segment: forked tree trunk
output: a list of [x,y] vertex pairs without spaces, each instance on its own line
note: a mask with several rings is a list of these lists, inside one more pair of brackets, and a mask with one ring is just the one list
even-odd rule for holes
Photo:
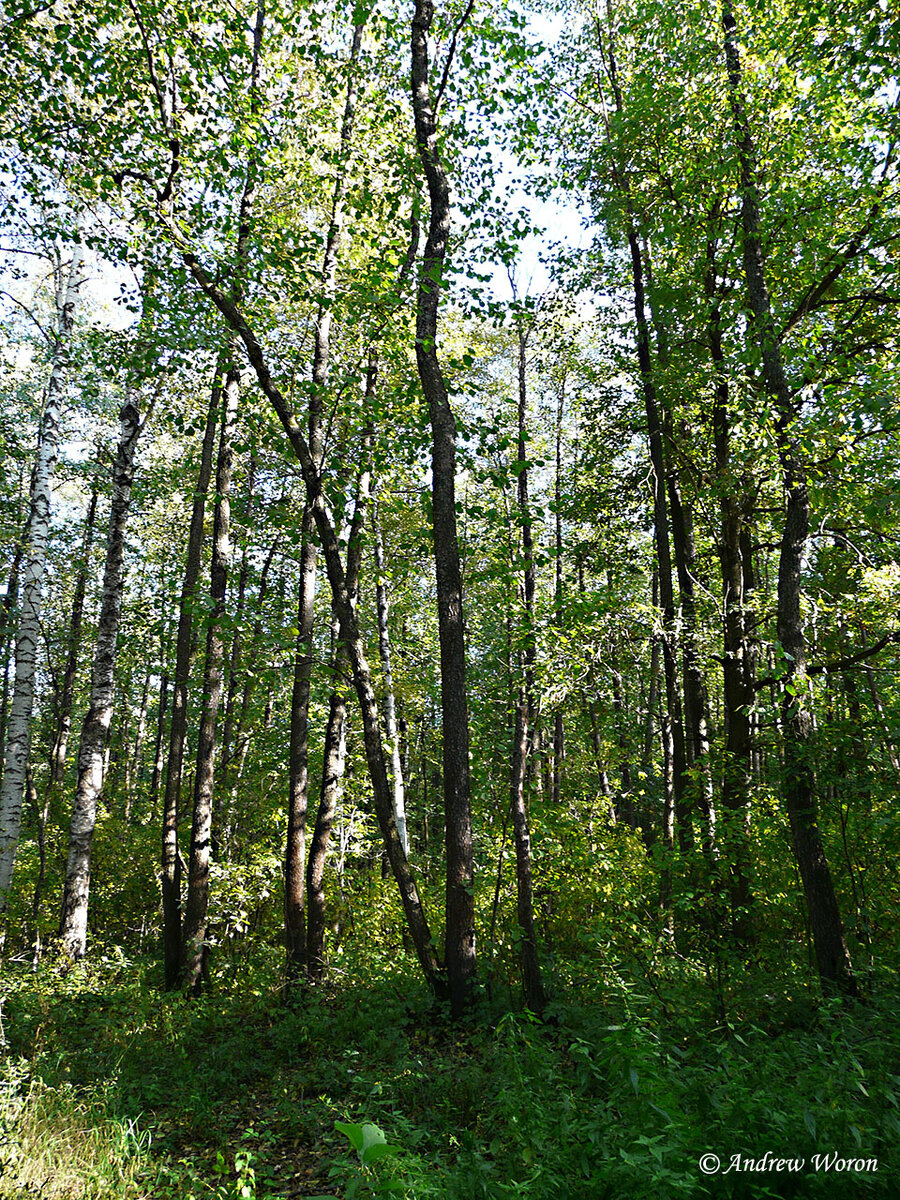
[[133,394],[127,397],[119,415],[119,434],[114,469],[111,507],[96,645],[94,654],[90,703],[80,736],[77,783],[70,827],[68,858],[63,892],[60,929],[63,951],[73,959],[82,958],[86,951],[92,841],[95,827],[98,801],[103,788],[105,751],[114,705],[114,682],[119,622],[123,595],[125,535],[134,471],[134,459],[141,426],[136,400]]
[[213,606],[208,618],[201,721],[198,736],[192,826],[182,943],[182,983],[188,994],[199,994],[206,972],[208,947],[207,934],[215,757],[216,726],[223,685],[224,655],[223,628],[230,556],[230,502],[232,471],[232,435],[239,397],[239,374],[232,364],[227,375],[223,395],[223,410],[216,473],[216,502],[214,522],[210,594]]
[[462,586],[455,503],[456,425],[437,352],[438,307],[450,228],[449,182],[439,152],[429,72],[428,39],[433,17],[432,0],[416,0],[412,26],[412,96],[417,144],[429,191],[431,211],[418,292],[415,348],[418,370],[432,425],[432,498],[441,670],[445,826],[447,855],[445,952],[452,1014],[458,1018],[472,1003],[476,968],[474,899],[473,891],[474,871],[470,792],[469,741]]
[[742,70],[731,0],[723,0],[722,8],[728,87],[740,171],[743,260],[748,302],[754,320],[749,334],[755,339],[762,363],[765,389],[775,408],[777,445],[786,505],[779,559],[777,606],[777,634],[784,656],[781,709],[784,758],[783,785],[794,850],[803,885],[818,969],[823,986],[853,998],[858,992],[829,867],[817,820],[817,804],[810,743],[813,719],[805,703],[809,685],[806,669],[806,645],[801,606],[802,564],[809,533],[810,498],[799,438],[796,409],[785,375],[781,351],[771,311],[764,253],[760,236],[760,204],[756,181],[755,148],[743,95]]
[[41,422],[32,490],[32,503],[21,588],[22,599],[17,633],[15,681],[7,719],[4,769],[0,798],[0,912],[5,911],[19,838],[26,763],[28,759],[38,644],[41,636],[41,606],[51,511],[51,484],[57,458],[62,399],[70,360],[70,348],[78,291],[83,279],[83,255],[80,245],[74,247],[66,286],[59,305],[57,337]]

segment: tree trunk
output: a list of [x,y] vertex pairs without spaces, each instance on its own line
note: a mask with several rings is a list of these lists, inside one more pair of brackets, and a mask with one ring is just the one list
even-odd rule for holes
[[228,372],[223,393],[223,411],[216,471],[216,502],[214,522],[210,594],[213,606],[208,618],[201,721],[198,736],[192,826],[182,942],[182,984],[189,994],[199,994],[206,974],[210,860],[215,762],[216,725],[223,684],[224,652],[223,628],[230,557],[230,500],[232,473],[232,434],[239,397],[239,373],[233,364]]
[[326,913],[324,882],[324,870],[333,823],[341,795],[346,756],[346,724],[347,687],[345,678],[347,655],[343,642],[337,640],[339,630],[336,618],[333,623],[333,663],[334,683],[331,695],[323,749],[323,771],[319,805],[307,865],[307,902],[306,967],[308,980],[318,982],[324,974]]
[[92,491],[87,512],[78,572],[75,585],[67,644],[67,654],[56,714],[56,732],[50,758],[50,783],[59,787],[64,781],[66,755],[71,725],[72,711],[79,655],[84,604],[98,495],[96,483]]
[[58,327],[52,367],[44,404],[32,490],[32,501],[27,548],[22,579],[22,600],[17,632],[15,681],[7,721],[4,770],[0,799],[0,912],[5,911],[19,839],[25,771],[28,758],[38,643],[41,635],[41,603],[51,511],[51,485],[57,457],[62,400],[70,358],[70,348],[78,291],[83,279],[83,254],[80,245],[75,245],[64,294],[58,310]]
[[372,519],[376,575],[376,599],[379,640],[379,650],[384,680],[384,711],[385,731],[391,758],[391,774],[393,789],[395,819],[405,853],[409,858],[409,843],[406,819],[404,778],[400,749],[400,741],[396,717],[396,708],[393,681],[389,627],[389,599],[382,538],[377,501],[372,502]]
[[719,552],[723,590],[723,688],[725,747],[722,790],[723,826],[720,834],[721,850],[727,872],[732,935],[741,943],[753,937],[753,900],[748,877],[749,851],[745,827],[749,806],[752,766],[751,712],[755,701],[752,664],[747,641],[748,620],[741,543],[744,515],[736,481],[732,478],[730,441],[729,394],[721,336],[719,308],[715,298],[715,269],[711,242],[705,293],[711,305],[707,336],[715,374],[713,429],[721,521]]
[[428,37],[433,17],[432,0],[416,0],[412,26],[412,98],[418,149],[428,185],[431,213],[418,291],[415,351],[418,370],[432,425],[432,497],[441,669],[445,825],[447,857],[445,950],[452,1014],[458,1018],[472,1003],[476,964],[473,882],[474,872],[470,793],[468,712],[465,669],[465,633],[455,495],[456,427],[437,351],[438,306],[450,227],[449,185],[438,149],[436,125],[429,78]]
[[546,1004],[537,951],[537,937],[534,917],[531,854],[525,790],[530,731],[534,728],[536,704],[535,697],[536,632],[535,609],[536,574],[529,494],[529,474],[527,454],[527,384],[526,365],[527,333],[520,320],[518,328],[517,499],[523,561],[524,643],[521,658],[525,674],[518,686],[515,713],[510,789],[517,867],[517,914],[521,932],[521,954],[526,1005],[537,1015],[542,1015]]
[[[644,265],[630,189],[624,174],[617,169],[615,182],[625,205],[627,237],[631,259],[635,322],[636,348],[642,394],[644,398],[652,473],[654,534],[658,571],[661,625],[661,645],[666,696],[667,742],[671,749],[672,785],[677,838],[681,850],[686,851],[693,843],[693,828],[689,801],[686,795],[686,761],[684,731],[678,681],[676,638],[676,611],[673,587],[666,483],[667,477],[662,423],[653,370],[644,280]],[[622,114],[624,106],[619,85],[616,61],[610,36],[608,51],[609,76],[617,113]]]
[[113,473],[113,488],[97,636],[93,665],[90,704],[80,735],[77,783],[70,828],[68,859],[63,893],[60,929],[64,953],[74,959],[81,959],[86,951],[91,854],[98,800],[103,788],[105,751],[113,710],[115,665],[124,580],[125,534],[132,487],[137,440],[142,428],[135,395],[133,391],[120,411],[118,443]]
[[169,739],[162,823],[161,886],[162,893],[165,988],[172,991],[178,985],[181,957],[181,861],[178,845],[181,788],[186,738],[188,691],[195,638],[193,608],[201,568],[206,499],[211,477],[218,411],[221,400],[221,376],[224,361],[220,358],[211,390],[189,530],[185,569],[179,606]]
[[823,987],[851,996],[858,994],[829,867],[818,826],[814,776],[811,758],[811,715],[804,702],[809,686],[806,671],[806,648],[801,606],[802,561],[809,533],[810,500],[797,427],[797,414],[784,371],[781,350],[772,317],[760,228],[759,197],[755,179],[755,150],[742,92],[742,77],[736,25],[730,0],[723,0],[722,11],[729,95],[740,170],[743,261],[748,303],[754,319],[751,330],[761,357],[766,394],[773,402],[777,413],[776,430],[779,461],[786,501],[784,527],[780,546],[777,603],[777,632],[784,658],[781,710],[784,751],[783,786],[795,853],[803,885],[818,968]]
[[[306,825],[308,805],[308,715],[311,675],[311,650],[316,582],[316,548],[313,540],[314,518],[309,505],[304,512],[298,615],[298,629],[292,695],[289,770],[288,826],[286,837],[284,911],[287,977],[289,984],[306,970]],[[340,165],[333,189],[330,220],[320,278],[322,298],[317,314],[312,367],[312,387],[309,404],[308,433],[309,451],[316,470],[321,472],[323,455],[323,414],[330,353],[331,309],[334,295],[346,197],[347,177],[358,91],[356,68],[361,50],[363,25],[355,26],[349,61],[347,93],[340,132]]]
[[166,671],[161,671],[153,762],[149,798],[149,807],[152,821],[155,817],[163,768],[163,751],[166,715],[168,702],[169,677]]
[[412,939],[425,979],[435,992],[442,992],[443,986],[430,931],[414,877],[402,849],[393,816],[392,801],[382,741],[377,703],[356,615],[351,605],[337,535],[327,510],[320,471],[312,455],[310,446],[286,398],[274,381],[259,342],[235,301],[220,289],[189,250],[181,249],[181,259],[203,293],[220,312],[244,344],[248,359],[283,428],[301,468],[309,506],[314,518],[330,584],[334,607],[340,623],[341,637],[346,646],[362,718],[366,759],[372,784],[374,804]]

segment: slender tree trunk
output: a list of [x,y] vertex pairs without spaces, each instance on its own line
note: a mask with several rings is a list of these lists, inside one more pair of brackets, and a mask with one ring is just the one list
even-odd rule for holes
[[721,521],[719,551],[723,589],[723,688],[725,747],[722,793],[724,824],[721,835],[723,857],[727,871],[732,932],[738,941],[745,942],[753,937],[752,895],[748,878],[749,850],[745,827],[749,804],[752,770],[751,712],[755,701],[752,664],[747,643],[747,611],[741,542],[744,514],[731,469],[729,394],[721,336],[720,314],[715,295],[715,269],[711,243],[705,293],[711,305],[707,336],[715,374],[713,426]]
[[381,529],[378,514],[377,500],[372,501],[372,519],[376,575],[376,601],[379,636],[379,651],[384,681],[384,711],[385,731],[391,758],[391,774],[393,789],[395,819],[405,853],[409,858],[409,843],[406,819],[404,777],[396,715],[396,705],[394,692],[389,627],[389,597]]
[[817,808],[810,742],[813,723],[804,699],[809,687],[806,672],[806,643],[801,609],[802,563],[809,532],[810,502],[797,425],[797,413],[785,375],[781,351],[772,318],[764,254],[760,236],[760,207],[756,182],[755,149],[743,97],[742,71],[731,0],[723,0],[722,11],[729,96],[740,170],[744,273],[753,324],[751,331],[761,356],[766,394],[775,404],[777,444],[786,504],[779,559],[777,615],[777,631],[785,662],[781,706],[784,752],[783,786],[795,853],[803,885],[819,974],[824,987],[855,997],[858,992],[831,875],[817,821]]
[[[250,746],[251,732],[248,726],[251,700],[257,676],[256,670],[244,670],[239,704],[234,701],[237,712],[233,725],[231,748],[227,757],[223,754],[224,793],[227,810],[224,826],[224,842],[229,855],[236,828],[236,804],[237,794]],[[261,570],[256,602],[256,615],[252,629],[246,659],[247,663],[254,663],[257,657],[263,630],[263,606],[268,592],[271,567],[280,544],[280,536],[275,537]]]
[[186,741],[188,692],[195,639],[193,608],[201,569],[206,498],[211,478],[218,410],[221,402],[221,376],[224,361],[220,357],[210,395],[196,488],[194,493],[176,636],[176,651],[162,824],[161,886],[162,893],[165,984],[168,991],[178,986],[181,955],[181,861],[178,844],[181,788]]
[[50,783],[58,787],[64,782],[65,765],[78,665],[84,604],[98,495],[96,483],[89,502],[73,599],[67,643],[67,654],[58,703],[56,729],[50,762]]
[[201,721],[198,736],[192,826],[182,942],[182,983],[188,994],[199,994],[206,973],[208,908],[215,759],[216,726],[223,685],[224,653],[223,627],[231,550],[230,539],[230,501],[232,474],[232,435],[239,397],[239,373],[233,364],[228,372],[223,393],[223,409],[216,472],[216,503],[214,521],[210,595],[213,606],[208,618]]
[[[308,757],[308,715],[311,677],[311,654],[316,582],[316,548],[313,539],[314,517],[308,505],[304,517],[298,610],[298,629],[292,694],[289,775],[288,823],[285,851],[284,915],[287,975],[289,984],[306,970],[306,830],[309,784]],[[332,196],[331,213],[320,279],[323,300],[318,308],[312,364],[312,389],[309,402],[308,445],[315,469],[321,472],[323,452],[323,415],[330,354],[331,304],[335,290],[358,89],[357,68],[362,43],[363,25],[355,26],[349,62],[347,94],[340,132],[340,164]]]
[[527,382],[526,365],[527,333],[520,321],[518,330],[517,501],[523,562],[524,636],[521,659],[525,674],[517,687],[511,771],[510,793],[517,861],[517,913],[521,934],[521,956],[526,1004],[537,1016],[542,1014],[546,1003],[537,951],[537,937],[534,916],[530,834],[527,813],[525,787],[529,749],[529,735],[535,724],[536,619],[535,615],[536,573],[529,493],[529,474],[527,454]]
[[[690,806],[686,793],[686,755],[681,700],[678,684],[676,621],[666,488],[667,475],[661,415],[655,382],[647,317],[643,259],[629,184],[623,172],[616,169],[616,184],[625,205],[627,237],[631,260],[635,319],[636,351],[647,420],[649,447],[652,471],[654,535],[658,568],[660,611],[662,627],[661,644],[665,685],[668,732],[667,740],[672,753],[672,782],[677,836],[680,849],[685,852],[693,843],[693,829]],[[617,113],[622,114],[624,108],[611,36],[608,48],[608,70]]]
[[127,745],[122,749],[126,757],[124,819],[126,826],[131,823],[134,804],[134,790],[140,781],[143,749],[146,730],[150,691],[150,675],[149,670],[145,676],[142,690],[133,750],[129,758]]
[[155,817],[163,769],[163,751],[169,688],[169,677],[166,671],[162,671],[160,677],[155,743],[149,798],[149,806],[152,821]]
[[474,872],[470,792],[468,711],[465,669],[465,642],[462,589],[455,497],[456,427],[437,351],[438,306],[450,227],[450,205],[447,175],[438,150],[436,123],[429,76],[428,39],[433,17],[432,0],[416,0],[412,26],[412,96],[417,144],[428,186],[431,210],[417,299],[416,354],[418,370],[432,425],[432,497],[441,669],[445,821],[447,861],[445,954],[453,1016],[459,1017],[472,1003],[476,964],[473,882]]
[[[306,951],[305,967],[308,981],[315,982],[321,979],[325,966],[325,910],[324,869],[335,815],[341,796],[346,757],[346,719],[347,691],[345,679],[348,659],[346,645],[338,641],[340,625],[334,612],[332,618],[333,671],[334,679],[324,740],[322,778],[319,804],[306,869],[307,902]],[[367,428],[364,440],[362,468],[358,479],[353,514],[348,533],[346,585],[352,610],[356,613],[362,554],[362,537],[370,494],[370,462],[372,450],[372,423]],[[374,404],[377,381],[377,358],[370,352],[366,383],[366,408],[370,414]],[[399,839],[400,827],[396,826]]]
[[22,578],[22,600],[17,633],[15,682],[7,719],[4,769],[0,800],[0,912],[5,911],[19,839],[25,771],[29,749],[38,642],[40,638],[42,592],[51,512],[51,485],[57,457],[62,401],[70,359],[70,348],[78,290],[82,282],[83,253],[79,244],[74,249],[65,290],[58,312],[58,331],[41,423],[33,482],[28,544]]
[[246,532],[241,558],[233,617],[233,634],[228,656],[227,683],[224,689],[224,717],[222,730],[220,760],[224,802],[219,828],[213,832],[213,848],[215,854],[229,860],[231,856],[231,831],[233,767],[236,755],[235,742],[239,685],[242,672],[244,653],[242,628],[250,569],[249,554],[250,531],[252,527],[257,463],[255,452],[252,452],[247,475],[246,496],[242,523]]
[[[565,387],[566,373],[564,370],[557,389],[556,466],[556,473],[553,480],[553,534],[555,555],[553,566],[553,617],[559,630],[563,629],[563,415],[565,404]],[[553,769],[550,798],[555,809],[559,802],[559,792],[563,774],[563,762],[565,755],[565,728],[562,703],[553,715]]]
[[62,902],[60,932],[64,952],[73,959],[81,959],[86,951],[92,839],[96,822],[97,804],[104,785],[104,757],[113,711],[116,652],[124,582],[125,534],[132,487],[137,440],[142,427],[134,391],[126,400],[120,412],[118,442],[113,474],[112,497],[97,637],[94,655],[90,703],[80,736],[77,783],[70,828],[68,857]]
[[337,806],[341,797],[346,755],[346,723],[347,685],[346,681],[347,655],[343,642],[338,641],[339,627],[335,617],[332,632],[334,646],[333,657],[334,686],[331,694],[323,750],[323,771],[319,805],[310,847],[307,869],[307,976],[312,983],[321,980],[325,967],[325,948],[326,908],[324,884],[324,869]]
[[338,539],[326,505],[321,474],[290,404],[273,379],[260,344],[236,301],[219,288],[191,251],[184,248],[164,211],[158,212],[160,219],[179,246],[182,260],[201,291],[220,312],[244,344],[247,357],[280,422],[300,466],[323,555],[342,638],[346,646],[362,720],[366,758],[372,785],[376,812],[402,902],[409,930],[425,979],[436,993],[444,989],[430,932],[413,873],[402,850],[394,819],[376,698],[356,615],[351,606]]
[[874,670],[870,664],[865,664],[865,671],[868,690],[878,717],[885,751],[894,773],[900,778],[900,757],[893,739],[884,708],[876,683]]

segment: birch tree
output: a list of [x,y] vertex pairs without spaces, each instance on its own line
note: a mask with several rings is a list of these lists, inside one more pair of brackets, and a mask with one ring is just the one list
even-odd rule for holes
[[85,257],[80,243],[76,243],[57,300],[57,331],[40,428],[32,491],[32,502],[27,547],[21,577],[21,606],[16,643],[16,665],[13,692],[7,720],[3,781],[0,790],[0,911],[5,910],[18,845],[27,759],[29,750],[38,642],[40,638],[42,596],[52,504],[51,487],[57,459],[62,408],[71,362],[71,349],[76,307],[84,277]]

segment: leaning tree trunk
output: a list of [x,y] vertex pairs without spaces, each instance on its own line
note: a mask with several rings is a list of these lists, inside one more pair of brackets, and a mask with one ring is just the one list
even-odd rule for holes
[[753,319],[751,330],[761,357],[766,394],[775,405],[777,446],[786,502],[784,526],[780,547],[777,604],[777,635],[785,657],[781,710],[784,756],[783,786],[794,850],[803,885],[818,970],[823,986],[851,997],[858,993],[825,849],[818,826],[814,775],[811,760],[812,716],[804,702],[809,685],[806,670],[806,645],[801,606],[802,562],[809,534],[810,499],[797,426],[797,412],[784,371],[782,354],[771,311],[764,252],[760,236],[760,204],[756,180],[755,149],[743,95],[742,69],[737,39],[737,28],[730,0],[723,0],[722,11],[729,96],[740,171],[743,261],[747,295]]
[[73,959],[81,959],[86,951],[92,841],[96,822],[98,800],[103,788],[106,744],[113,712],[115,662],[124,578],[125,535],[134,471],[134,459],[141,426],[136,400],[133,394],[127,397],[119,415],[119,435],[113,474],[113,488],[89,708],[81,730],[76,791],[70,827],[68,856],[62,902],[60,929],[63,951]]
[[191,251],[185,248],[178,232],[160,216],[181,251],[182,261],[205,296],[214,304],[244,344],[249,361],[284,430],[302,472],[307,499],[316,526],[343,641],[345,645],[361,713],[366,759],[372,785],[374,805],[392,870],[396,880],[411,937],[426,981],[435,992],[442,992],[442,980],[428,923],[414,876],[402,848],[393,815],[392,799],[384,752],[377,702],[357,618],[350,599],[338,538],[326,504],[321,474],[290,404],[273,379],[260,343],[235,301],[218,287]]
[[66,287],[59,306],[57,337],[41,423],[36,464],[33,478],[31,515],[21,588],[22,598],[16,645],[15,681],[7,719],[4,769],[0,798],[0,912],[5,911],[19,837],[26,763],[28,758],[38,642],[41,636],[41,601],[49,532],[51,505],[51,484],[57,457],[62,400],[70,359],[70,348],[78,290],[82,281],[83,254],[80,246],[76,245],[70,265]]
[[416,0],[412,26],[412,96],[417,144],[429,191],[431,213],[418,292],[415,348],[418,370],[432,425],[432,500],[440,646],[446,851],[446,960],[452,1013],[459,1017],[472,1003],[476,964],[473,882],[474,870],[470,791],[469,742],[462,587],[455,497],[456,427],[437,351],[438,305],[450,227],[449,183],[438,149],[436,124],[429,79],[428,38],[433,16],[432,0]]
[[223,411],[216,474],[216,501],[214,523],[210,593],[212,608],[208,618],[201,721],[198,736],[192,826],[182,943],[182,983],[188,993],[199,994],[206,971],[210,865],[216,725],[223,684],[224,646],[223,628],[230,552],[230,500],[232,469],[232,432],[237,410],[239,391],[239,373],[233,364],[229,369],[223,393]]
[[179,810],[187,727],[188,692],[194,645],[193,609],[201,570],[207,492],[210,484],[218,412],[220,404],[222,359],[217,364],[207,412],[198,476],[193,498],[184,575],[179,605],[169,736],[169,747],[165,778],[162,823],[161,883],[162,898],[165,986],[168,991],[177,987],[180,969],[181,938],[181,862],[178,845]]

